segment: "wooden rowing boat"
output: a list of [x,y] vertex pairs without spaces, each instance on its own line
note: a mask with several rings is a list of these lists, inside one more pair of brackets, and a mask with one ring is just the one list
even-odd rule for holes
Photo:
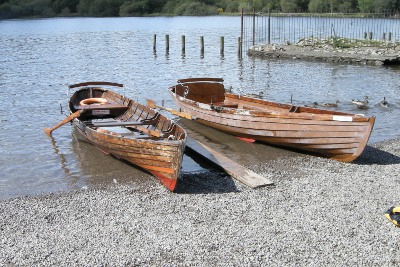
[[142,168],[155,176],[171,191],[175,190],[180,173],[187,135],[184,129],[155,110],[140,104],[128,98],[109,90],[109,88],[123,87],[122,84],[106,82],[86,82],[72,85],[68,88],[76,90],[70,98],[69,107],[71,114],[79,113],[79,116],[72,121],[80,137],[105,152]]
[[267,101],[234,94],[224,90],[223,79],[217,78],[191,78],[178,80],[178,84],[170,87],[169,91],[180,110],[192,116],[200,123],[248,140],[255,140],[274,145],[312,152],[339,161],[350,162],[356,159],[363,151],[369,139],[376,117],[365,117],[361,114],[354,114],[321,109],[304,107]]

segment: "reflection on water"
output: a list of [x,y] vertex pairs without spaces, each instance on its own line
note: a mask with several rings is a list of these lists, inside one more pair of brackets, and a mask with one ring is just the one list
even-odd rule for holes
[[133,182],[142,183],[153,179],[151,175],[138,168],[133,165],[124,162],[112,157],[98,149],[94,146],[78,139],[75,131],[73,137],[72,149],[74,153],[75,161],[77,163],[77,167],[80,171],[80,175],[79,179],[71,180],[71,186],[76,187],[82,187],[87,188],[96,187],[110,183],[124,183]]
[[[399,67],[348,65],[292,60],[265,60],[244,56],[241,60],[237,54],[237,38],[240,34],[240,19],[235,17],[183,17],[179,18],[164,18],[52,19],[0,21],[0,98],[2,102],[0,109],[0,198],[6,198],[34,194],[89,188],[103,183],[136,181],[146,187],[147,183],[157,183],[152,177],[142,171],[102,153],[92,146],[78,141],[73,137],[70,124],[63,126],[53,133],[54,139],[50,139],[42,132],[42,128],[54,125],[64,118],[59,111],[62,104],[63,111],[67,110],[67,85],[87,80],[105,80],[125,83],[127,96],[144,102],[146,98],[152,98],[159,103],[164,99],[166,106],[175,107],[166,89],[175,83],[177,79],[191,77],[223,77],[227,86],[232,86],[234,92],[255,93],[263,92],[264,98],[280,102],[290,102],[291,97],[294,105],[307,105],[314,102],[334,102],[337,98],[340,102],[338,109],[378,117],[369,143],[399,137],[398,123],[400,100],[398,78],[400,71]],[[370,105],[369,110],[357,110],[350,99],[362,98],[369,95]],[[200,166],[185,156],[184,167],[186,172],[203,171]],[[220,55],[219,37],[224,35],[225,43],[224,55]],[[391,105],[388,109],[381,108],[378,104],[385,96]],[[165,53],[165,33],[170,35],[170,53]],[[186,35],[186,48],[184,57],[181,52],[181,35]],[[204,56],[200,54],[199,36],[204,36]],[[153,51],[153,34],[157,34],[157,51]],[[268,149],[267,145],[256,149]]]
[[70,170],[68,166],[66,156],[63,154],[61,152],[57,145],[56,141],[53,136],[51,136],[49,137],[53,148],[54,153],[58,155],[60,158],[60,166],[61,168],[64,172],[66,176],[71,178],[72,180],[76,179]]

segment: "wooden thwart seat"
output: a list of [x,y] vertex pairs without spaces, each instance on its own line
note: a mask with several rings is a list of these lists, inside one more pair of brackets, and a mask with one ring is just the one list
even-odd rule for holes
[[148,121],[139,122],[127,121],[107,121],[103,122],[99,121],[87,121],[86,124],[96,127],[106,127],[123,126],[127,127],[129,126],[133,126],[150,125],[154,124],[154,122]]
[[129,107],[121,104],[103,104],[101,105],[75,105],[74,108],[78,110],[115,110],[126,111],[128,108]]

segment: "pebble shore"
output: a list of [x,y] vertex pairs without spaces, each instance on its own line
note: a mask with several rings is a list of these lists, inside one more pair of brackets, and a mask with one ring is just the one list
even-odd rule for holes
[[287,158],[278,158],[250,168],[274,181],[275,186],[255,189],[249,189],[222,173],[214,171],[192,175],[185,174],[177,194],[168,192],[163,186],[151,179],[143,183],[119,184],[96,189],[32,197],[23,197],[0,201],[0,266],[7,266],[400,266],[399,242],[400,238],[400,228],[396,227],[384,217],[384,212],[392,206],[400,206],[400,138],[369,146],[355,163],[342,163],[309,155]]

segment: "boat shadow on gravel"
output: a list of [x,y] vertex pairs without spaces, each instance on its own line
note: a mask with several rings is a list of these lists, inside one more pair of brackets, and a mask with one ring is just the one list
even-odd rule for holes
[[239,191],[231,177],[225,173],[217,170],[209,170],[198,173],[185,173],[181,174],[180,180],[174,192],[180,194],[196,194],[219,193],[224,193],[239,192]]
[[[91,188],[101,188],[108,184],[112,185],[116,183],[123,184],[128,184],[133,182],[137,188],[144,191],[150,186],[157,184],[162,187],[161,183],[149,173],[137,166],[127,161],[105,154],[92,145],[84,141],[80,140],[74,136],[72,145],[75,158],[78,165],[77,168],[83,177],[75,179],[81,179]],[[239,191],[231,177],[203,159],[191,157],[200,167],[196,172],[189,168],[184,168],[179,179],[177,186],[174,191],[175,193],[190,194],[226,193]],[[61,165],[69,165],[65,161],[65,156],[59,153],[58,147],[54,147],[54,151],[61,159]]]
[[367,145],[363,153],[353,162],[354,164],[363,165],[370,165],[374,164],[381,165],[386,165],[399,164],[400,162],[400,157],[389,152],[381,150],[381,149]]
[[212,162],[207,159],[199,157],[198,155],[187,150],[184,154],[201,166],[202,170],[195,172],[187,171],[183,171],[177,186],[174,192],[184,194],[196,194],[219,193],[224,193],[237,192],[239,191],[235,183],[231,177],[223,170]]

